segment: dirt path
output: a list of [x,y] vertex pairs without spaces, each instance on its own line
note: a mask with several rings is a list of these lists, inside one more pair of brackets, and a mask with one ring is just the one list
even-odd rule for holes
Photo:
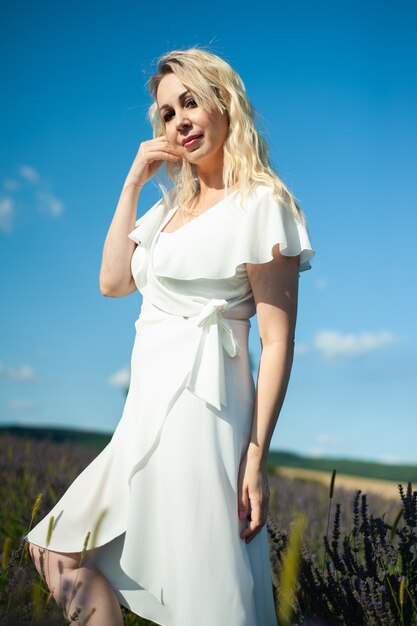
[[[354,491],[359,489],[364,493],[374,493],[383,497],[391,499],[399,500],[398,482],[392,481],[340,474],[336,473],[335,487],[341,487],[345,489]],[[318,481],[329,486],[331,478],[331,472],[298,468],[278,466],[277,473],[287,477],[300,478]]]

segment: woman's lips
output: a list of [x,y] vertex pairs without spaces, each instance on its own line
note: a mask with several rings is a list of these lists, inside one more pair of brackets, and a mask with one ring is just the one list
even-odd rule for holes
[[196,136],[193,136],[183,142],[183,146],[187,148],[190,147],[191,147],[200,140],[203,136],[204,135],[200,135]]

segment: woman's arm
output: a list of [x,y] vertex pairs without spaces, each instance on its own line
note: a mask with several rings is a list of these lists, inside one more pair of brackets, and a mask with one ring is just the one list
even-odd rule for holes
[[149,140],[141,143],[126,179],[111,223],[104,244],[99,280],[101,293],[106,296],[119,297],[129,294],[136,289],[131,272],[131,258],[137,244],[128,238],[127,234],[133,230],[136,222],[136,211],[141,188],[154,174],[164,161],[178,162],[181,158],[164,136]]
[[267,469],[267,459],[270,443],[287,390],[293,359],[298,296],[299,256],[291,257],[282,256],[276,244],[273,261],[262,264],[246,264],[248,277],[255,300],[262,350],[257,380],[254,413],[250,442],[241,466],[240,483],[239,511],[244,511],[243,517],[250,515],[250,525],[241,532],[241,539],[246,538],[248,544],[266,522],[269,493]]
[[135,228],[137,205],[141,187],[134,182],[129,181],[129,176],[125,182],[110,226],[104,244],[100,274],[100,290],[103,295],[113,297],[120,297],[128,294],[136,289],[130,268],[131,258],[137,244],[128,238],[127,234]]
[[270,263],[256,265],[247,264],[247,273],[256,304],[259,331],[262,350],[257,380],[254,416],[248,454],[253,459],[266,466],[270,443],[285,397],[292,367],[298,296],[299,257],[284,257],[278,250]]

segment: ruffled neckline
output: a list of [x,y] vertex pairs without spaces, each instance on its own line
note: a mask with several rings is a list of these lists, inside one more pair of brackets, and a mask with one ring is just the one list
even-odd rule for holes
[[[232,198],[236,193],[240,191],[238,188],[228,194],[226,197],[222,198],[202,213],[188,222],[171,232],[165,232],[161,230],[159,231],[159,235],[174,235],[188,226],[191,226],[192,223],[203,218],[203,216],[209,213],[217,208],[226,201]],[[168,221],[165,222],[162,227],[163,228],[168,224],[179,208],[178,205],[171,209],[171,214]]]

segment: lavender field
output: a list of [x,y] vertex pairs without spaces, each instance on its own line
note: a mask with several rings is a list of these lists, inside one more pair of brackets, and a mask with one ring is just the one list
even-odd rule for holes
[[[267,525],[269,538],[274,597],[280,626],[381,626],[417,626],[417,493],[410,483],[399,486],[398,501],[338,488],[337,476],[329,474],[329,487],[307,480],[295,480],[279,475],[279,468],[270,465],[270,511]],[[73,480],[98,454],[97,448],[25,438],[4,434],[0,439],[0,497],[2,505],[0,521],[2,560],[0,574],[0,623],[5,626],[57,625],[68,624],[44,582],[38,575],[22,540],[29,528],[48,512]],[[126,626],[141,626],[154,624],[122,608]]]

